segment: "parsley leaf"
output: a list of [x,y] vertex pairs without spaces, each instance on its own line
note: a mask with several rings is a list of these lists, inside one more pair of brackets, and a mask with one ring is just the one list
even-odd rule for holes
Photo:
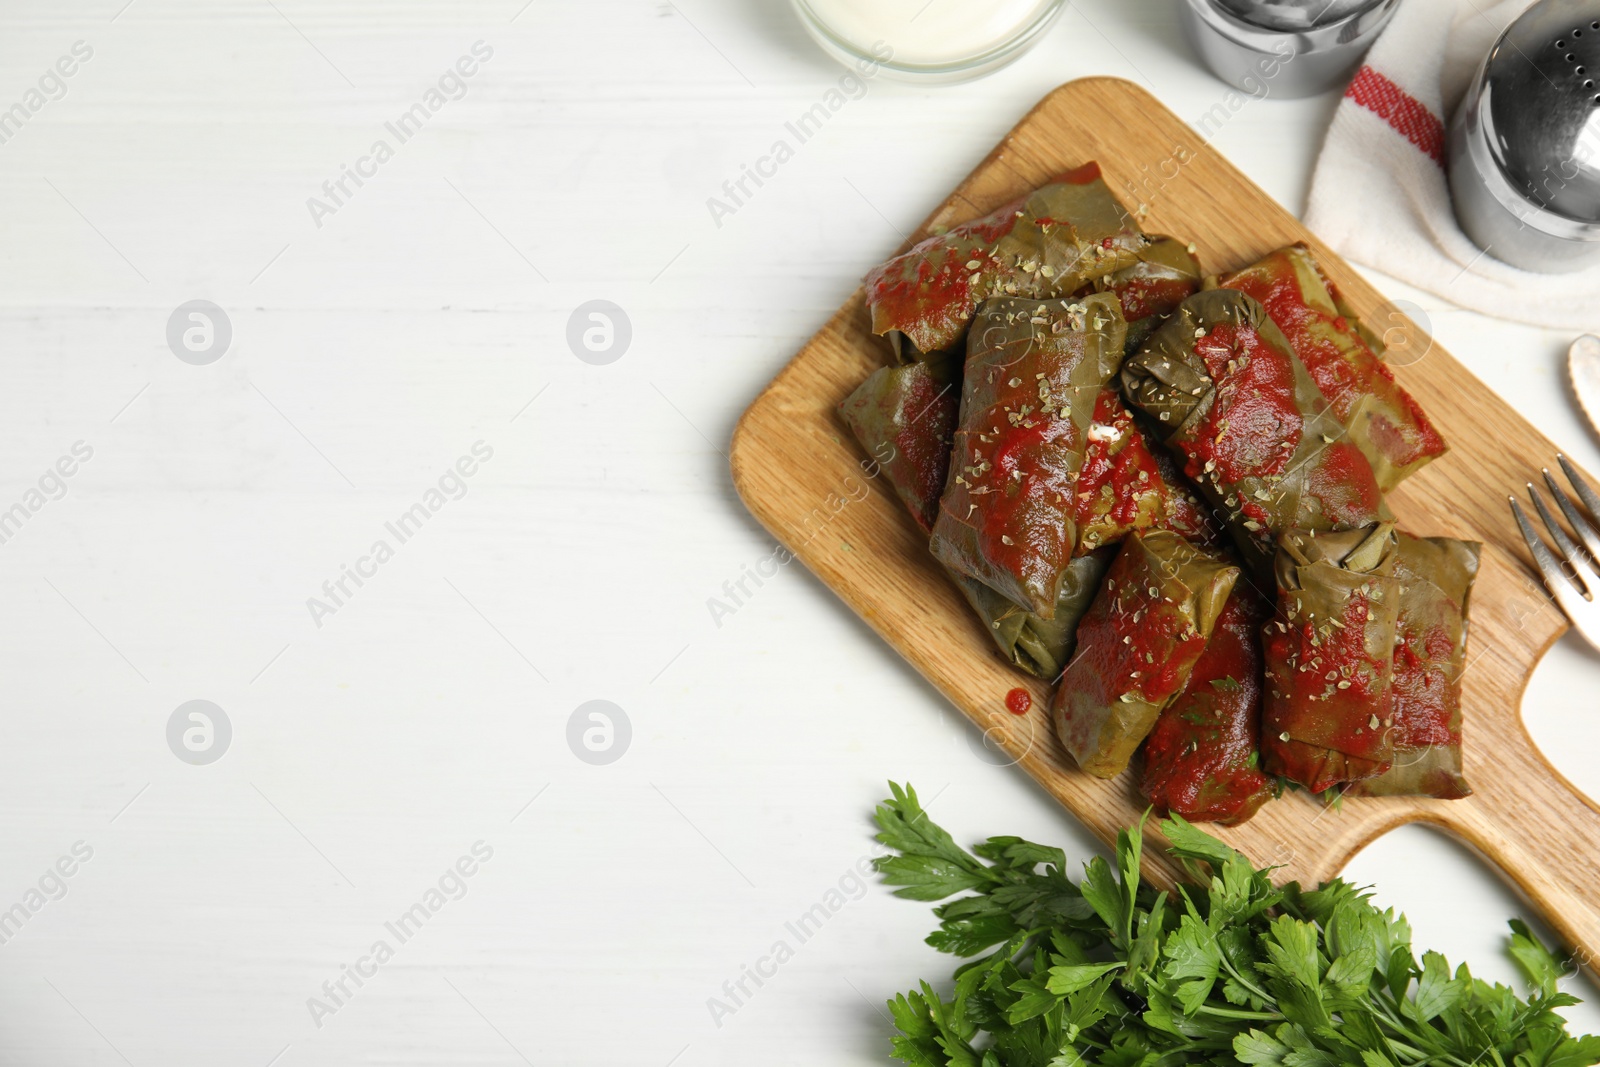
[[889,1002],[895,1028],[893,1055],[914,1067],[1148,1067],[1240,1063],[1270,1067],[1587,1067],[1600,1062],[1600,1037],[1572,1037],[1555,1010],[1577,1001],[1556,987],[1571,964],[1551,951],[1521,921],[1512,921],[1509,951],[1531,986],[1529,997],[1478,980],[1432,951],[1414,956],[1405,918],[1372,905],[1369,893],[1337,879],[1309,891],[1292,882],[1279,887],[1237,851],[1177,817],[1162,822],[1162,832],[1190,880],[1171,897],[1140,880],[1144,821],[1118,835],[1114,864],[1095,857],[1077,882],[1067,877],[1065,852],[1012,837],[992,838],[968,852],[928,818],[911,788],[890,784],[892,796],[877,809],[878,839],[894,852],[875,861],[886,882],[902,897],[935,902],[940,928],[926,939],[936,949],[968,960],[955,973],[949,1000],[927,982]]

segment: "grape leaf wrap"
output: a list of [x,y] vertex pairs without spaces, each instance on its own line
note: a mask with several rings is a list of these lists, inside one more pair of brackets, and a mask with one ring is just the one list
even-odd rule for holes
[[960,384],[948,365],[920,363],[897,367],[881,367],[868,377],[840,406],[840,414],[924,533],[931,533],[947,475],[951,445],[959,412]]
[[1240,569],[1192,545],[1167,530],[1132,534],[1124,543],[1088,613],[1078,625],[1078,647],[1052,702],[1053,718],[1060,741],[1084,772],[1109,779],[1121,773],[1165,706],[1185,685],[1240,574]]
[[1117,295],[1129,324],[1127,348],[1130,353],[1137,350],[1154,330],[1186,299],[1202,288],[1202,272],[1197,259],[1185,242],[1166,236],[1151,237],[1152,243],[1136,252],[1136,262],[1094,282],[1096,291],[1108,291]]
[[984,624],[1003,658],[1023,670],[1047,681],[1054,681],[1060,676],[1075,651],[1077,627],[1092,603],[1117,552],[1113,547],[1073,559],[1063,580],[1053,616],[1047,619],[1026,611],[980,582],[960,576],[951,576]]
[[1260,302],[1275,325],[1280,328],[1354,442],[1368,458],[1381,489],[1386,493],[1415,471],[1447,451],[1448,446],[1409,393],[1400,386],[1369,340],[1372,336],[1348,308],[1303,244],[1281,249],[1248,268],[1222,277],[1219,285],[1243,292]]
[[1358,527],[1389,517],[1369,461],[1351,441],[1283,335],[1256,300],[1235,290],[1215,289],[1191,296],[1122,367],[1121,386],[1132,407],[1146,414],[1167,443],[1184,458],[1184,473],[1195,482],[1228,526],[1246,560],[1262,577],[1270,570],[1277,538],[1291,529],[1323,531]]
[[1259,744],[1262,697],[1261,626],[1271,613],[1271,605],[1245,581],[1237,582],[1183,691],[1163,709],[1144,746],[1145,763],[1141,791],[1161,814],[1176,813],[1191,821],[1213,821],[1232,826],[1248,820],[1274,793],[1274,781],[1262,771]]
[[1097,400],[1077,487],[1077,553],[1117,543],[1134,530],[1155,528],[1170,529],[1196,544],[1214,545],[1224,536],[1222,528],[1211,519],[1211,509],[1198,498],[1192,486],[1184,479],[1171,455],[1157,444],[1154,448],[1118,391],[1108,385]]
[[956,432],[948,477],[930,542],[935,556],[954,572],[978,580],[1034,614],[1051,619],[1076,545],[1076,487],[1098,398],[1121,361],[1126,327],[1115,297],[1099,293],[1079,301],[992,300],[981,307],[969,340],[959,427]]
[[1392,681],[1401,581],[1395,576],[1397,543],[1392,523],[1378,523],[1366,528],[1330,533],[1295,530],[1283,535],[1275,567],[1278,584],[1277,616],[1265,626],[1263,636],[1266,689],[1263,708],[1262,749],[1266,769],[1318,793],[1339,784],[1374,777],[1389,769],[1395,752]]
[[[842,418],[923,533],[929,533],[935,521],[948,466],[951,441],[959,411],[959,382],[944,380],[937,364],[916,363],[878,369],[840,405]],[[1115,553],[1114,549],[1074,558],[1062,583],[1053,617],[1048,620],[1028,612],[980,582],[946,571],[973,608],[1004,660],[1047,681],[1057,678],[1071,655],[1077,623],[1090,604]]]
[[1091,162],[982,218],[958,225],[871,270],[864,281],[872,333],[887,337],[900,361],[920,360],[956,347],[965,335],[977,307],[986,299],[1008,296],[1050,298],[1070,296],[1092,281],[1130,266],[1151,242],[1105,184],[1098,165]]
[[1389,772],[1354,784],[1346,795],[1359,796],[1419,795],[1458,800],[1473,792],[1462,774],[1462,728],[1461,685],[1464,671],[1470,594],[1478,569],[1481,544],[1446,538],[1423,539],[1400,533],[1394,573],[1401,585],[1393,673],[1394,760]]

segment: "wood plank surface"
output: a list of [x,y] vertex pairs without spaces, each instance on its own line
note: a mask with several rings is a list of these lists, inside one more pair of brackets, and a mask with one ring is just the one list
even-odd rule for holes
[[[1126,205],[1147,208],[1143,228],[1192,240],[1208,273],[1238,268],[1285,244],[1305,241],[1359,314],[1405,355],[1396,372],[1448,439],[1453,451],[1412,478],[1390,497],[1402,528],[1419,535],[1460,537],[1484,542],[1482,570],[1474,595],[1464,696],[1466,773],[1477,793],[1460,802],[1402,798],[1351,799],[1332,810],[1299,793],[1269,804],[1245,826],[1215,832],[1260,863],[1280,864],[1283,877],[1315,882],[1331,877],[1367,842],[1399,824],[1424,820],[1450,831],[1486,856],[1526,895],[1585,962],[1600,951],[1600,809],[1576,792],[1535,748],[1519,716],[1522,693],[1535,664],[1567,626],[1535,579],[1505,498],[1555,457],[1555,447],[1301,225],[1147,92],[1120,79],[1092,78],[1066,84],[1037,104],[910,240],[985,213],[1072,166],[1095,159]],[[736,430],[731,458],[735,485],[754,516],[1024,769],[1105,841],[1144,810],[1131,773],[1109,783],[1083,775],[1058,745],[1048,720],[1048,686],[1005,665],[885,485],[873,486],[862,455],[834,412],[838,403],[889,354],[882,340],[871,336],[859,289],[753,403]],[[1020,718],[1005,711],[1002,697],[1017,685],[1033,692],[1034,709]],[[1167,881],[1174,872],[1157,858],[1150,874]]]

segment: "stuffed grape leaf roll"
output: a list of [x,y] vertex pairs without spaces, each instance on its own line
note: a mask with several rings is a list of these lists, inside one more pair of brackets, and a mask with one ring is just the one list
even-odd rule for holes
[[1048,681],[1057,679],[1073,655],[1078,625],[1092,603],[1117,552],[1117,548],[1108,548],[1073,559],[1063,580],[1053,616],[1047,619],[1026,611],[980,582],[961,576],[951,576],[984,624],[1003,658],[1026,672]]
[[1191,296],[1122,367],[1121,384],[1130,404],[1150,417],[1167,444],[1183,455],[1185,473],[1219,510],[1249,563],[1262,575],[1270,568],[1277,538],[1293,529],[1318,531],[1358,527],[1389,517],[1370,462],[1350,440],[1284,336],[1256,300],[1236,290],[1216,289]]
[[1078,477],[1076,519],[1079,554],[1119,542],[1131,531],[1152,528],[1170,529],[1196,544],[1215,545],[1222,535],[1221,527],[1212,521],[1209,510],[1181,474],[1170,454],[1158,446],[1153,447],[1117,390],[1108,386],[1097,400],[1082,468]]
[[1293,529],[1282,537],[1275,567],[1278,584],[1277,616],[1266,625],[1263,637],[1266,686],[1263,715],[1262,746],[1265,768],[1318,793],[1339,784],[1377,776],[1390,768],[1395,752],[1392,679],[1401,586],[1396,570],[1397,541],[1392,523],[1377,523],[1365,528],[1329,533]]
[[898,367],[879,367],[840,406],[841,416],[872,459],[878,462],[882,473],[924,533],[931,533],[946,479],[960,401],[960,384],[948,364],[917,363]]
[[1262,697],[1261,626],[1271,613],[1270,604],[1242,579],[1235,586],[1183,691],[1162,710],[1146,742],[1142,793],[1161,814],[1176,813],[1191,821],[1213,821],[1232,826],[1248,820],[1274,792],[1274,780],[1262,771],[1259,744]]
[[959,425],[953,446],[948,478],[930,543],[935,556],[952,571],[980,581],[1033,614],[1051,619],[1076,547],[1076,487],[1098,398],[1121,361],[1126,327],[1115,297],[1098,293],[1078,301],[991,300],[981,307],[969,339]]
[[1240,575],[1239,568],[1188,543],[1168,530],[1132,534],[1124,543],[1077,634],[1078,647],[1053,700],[1052,715],[1061,744],[1087,773],[1107,779],[1120,774],[1154,725],[1163,707],[1184,688]]
[[1285,336],[1355,443],[1370,461],[1381,489],[1387,492],[1414,471],[1447,451],[1447,445],[1416,402],[1398,383],[1352,312],[1345,305],[1304,244],[1278,250],[1249,268],[1221,277],[1220,285],[1243,292],[1260,302]]
[[1462,774],[1462,737],[1461,688],[1464,670],[1470,594],[1478,570],[1480,544],[1445,538],[1420,539],[1401,533],[1396,555],[1395,576],[1401,585],[1393,673],[1394,760],[1389,772],[1354,784],[1346,795],[1359,796],[1423,795],[1443,799],[1459,799],[1473,792]]
[[1058,298],[1072,295],[1092,281],[1131,265],[1150,242],[1104,182],[1098,165],[1091,162],[982,218],[953,227],[870,271],[864,282],[873,333],[887,336],[899,359],[907,361],[950,350],[961,342],[980,302],[997,297]]
[[1096,290],[1113,292],[1118,297],[1129,325],[1127,344],[1129,353],[1136,350],[1161,323],[1187,298],[1200,290],[1202,283],[1201,268],[1189,245],[1173,237],[1155,236],[1149,245],[1137,252],[1136,262],[1094,282]]
[[[959,405],[958,383],[942,380],[936,364],[916,363],[904,366],[879,368],[841,404],[840,415],[924,534],[930,533],[938,512]],[[1077,622],[1087,610],[1116,551],[1105,550],[1073,560],[1063,581],[1053,617],[1048,620],[1028,612],[976,580],[951,573],[950,577],[979,617],[1003,658],[1017,667],[1049,681],[1058,677],[1071,654]]]

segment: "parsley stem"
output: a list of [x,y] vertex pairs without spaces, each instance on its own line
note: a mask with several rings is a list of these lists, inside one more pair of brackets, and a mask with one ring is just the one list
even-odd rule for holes
[[1271,1004],[1275,1002],[1275,998],[1262,990],[1243,975],[1228,958],[1226,954],[1221,954],[1219,958],[1222,965],[1233,979],[1251,993],[1264,1002]]
[[1285,1016],[1277,1012],[1259,1012],[1236,1009],[1215,1007],[1209,1004],[1205,1004],[1198,1009],[1200,1013],[1221,1018],[1270,1022],[1284,1022]]

